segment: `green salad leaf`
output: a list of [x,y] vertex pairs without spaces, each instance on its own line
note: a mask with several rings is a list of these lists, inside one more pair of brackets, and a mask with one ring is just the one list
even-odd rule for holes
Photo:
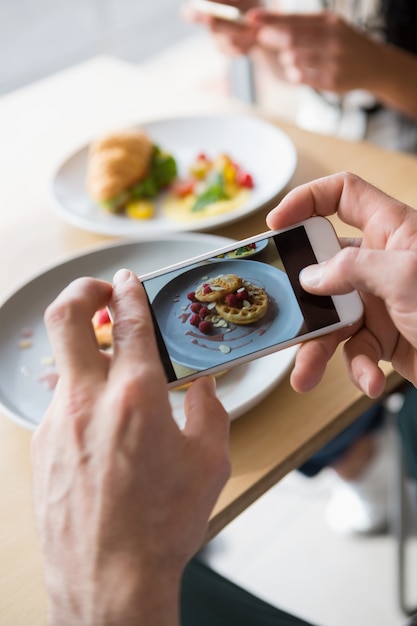
[[201,194],[197,196],[196,200],[191,209],[192,212],[197,212],[202,210],[209,205],[222,200],[230,199],[230,196],[226,192],[224,178],[221,172],[216,172],[214,176],[210,180],[206,189]]
[[131,189],[131,197],[135,199],[146,198],[152,198],[156,196],[158,192],[174,180],[177,174],[177,167],[175,159],[171,155],[160,150],[159,146],[154,146],[154,152],[152,158],[150,170],[148,176],[136,184]]

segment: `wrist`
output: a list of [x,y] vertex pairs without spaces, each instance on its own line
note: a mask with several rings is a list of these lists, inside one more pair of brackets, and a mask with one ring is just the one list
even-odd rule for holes
[[417,57],[409,53],[390,44],[382,44],[380,47],[379,64],[379,70],[374,72],[371,82],[371,90],[377,99],[385,105],[402,113],[414,119],[417,119],[417,88],[415,80],[415,76],[417,71]]
[[75,579],[62,581],[54,577],[48,585],[48,626],[120,626],[138,626],[151,624],[155,626],[176,626],[179,622],[179,603],[181,572],[166,572],[161,569],[142,568],[132,560],[129,566],[104,568],[94,576],[80,576]]

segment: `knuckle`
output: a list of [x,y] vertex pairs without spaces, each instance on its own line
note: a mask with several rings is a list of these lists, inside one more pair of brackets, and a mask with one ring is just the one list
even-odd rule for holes
[[148,318],[136,316],[138,317],[120,317],[116,318],[113,328],[113,335],[116,341],[130,340],[133,337],[141,339],[150,336],[152,332]]
[[79,278],[72,282],[46,309],[44,315],[44,320],[47,327],[55,327],[72,321],[78,318],[79,312],[83,303],[85,294],[89,289],[93,279],[89,278]]
[[148,392],[152,390],[151,378],[149,374],[149,367],[140,367],[137,371],[124,374],[123,379],[123,384],[115,385],[112,388],[111,396],[109,400],[111,405],[116,412],[122,414],[130,414],[131,411],[138,407],[144,390]]
[[230,458],[228,454],[223,454],[223,455],[218,465],[219,469],[219,474],[221,475],[221,479],[224,481],[228,480],[231,474],[231,462]]
[[411,284],[415,284],[417,277],[417,251],[415,251],[411,254],[404,255],[402,266],[402,272],[405,280],[410,282]]

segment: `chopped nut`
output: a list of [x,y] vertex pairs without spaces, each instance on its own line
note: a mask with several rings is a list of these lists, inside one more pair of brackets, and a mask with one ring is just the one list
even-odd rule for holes
[[32,347],[33,346],[33,342],[29,339],[26,339],[19,341],[19,345],[18,343],[19,349],[27,349]]

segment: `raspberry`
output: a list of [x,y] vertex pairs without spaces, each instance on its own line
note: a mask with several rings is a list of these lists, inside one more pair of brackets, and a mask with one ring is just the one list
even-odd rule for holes
[[212,292],[212,290],[209,284],[204,284],[203,287],[203,292],[204,294],[208,294]]
[[194,302],[192,303],[190,308],[193,313],[199,313],[200,309],[202,308],[202,304],[198,302]]
[[238,290],[236,294],[236,298],[241,301],[246,300],[248,299],[249,295],[246,288],[241,288],[243,289]]
[[195,314],[191,316],[189,321],[191,325],[198,327],[201,321],[201,319],[199,315],[197,314]]
[[195,301],[195,293],[196,292],[192,291],[188,293],[187,294],[187,298],[191,301]]
[[210,310],[206,307],[201,307],[199,311],[199,315],[202,320],[210,314]]
[[210,322],[206,321],[200,321],[198,328],[203,334],[209,334],[211,330],[212,326]]
[[236,294],[231,293],[233,294],[230,294],[226,295],[225,300],[227,305],[231,307],[237,307],[240,303],[236,295]]

